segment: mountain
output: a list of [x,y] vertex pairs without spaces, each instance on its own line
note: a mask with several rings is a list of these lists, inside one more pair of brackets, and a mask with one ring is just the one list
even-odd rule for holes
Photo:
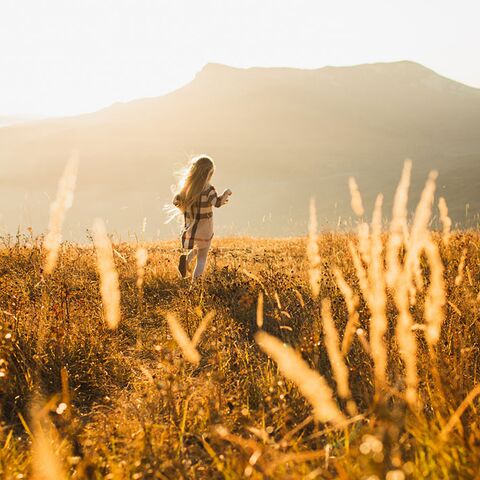
[[415,205],[429,169],[439,170],[438,193],[446,197],[454,223],[470,225],[477,220],[480,209],[480,90],[448,79],[417,63],[402,61],[308,70],[285,68],[238,68],[208,63],[189,84],[165,96],[115,104],[98,112],[69,118],[47,120],[0,129],[0,223],[6,231],[14,232],[19,225],[43,232],[48,220],[48,205],[55,193],[57,182],[70,151],[76,147],[81,157],[77,194],[66,224],[67,238],[82,238],[96,215],[108,220],[110,229],[126,238],[129,231],[140,233],[143,218],[147,218],[146,237],[169,237],[178,231],[177,225],[164,225],[163,205],[171,200],[170,186],[174,181],[173,173],[193,154],[206,152],[216,160],[217,170],[213,182],[219,190],[229,186],[234,192],[230,204],[217,212],[218,234],[297,235],[305,233],[309,197],[315,195],[321,224],[332,228],[352,217],[347,179],[354,174],[364,196],[366,206],[370,210],[377,192],[385,193],[385,216],[391,209],[391,200],[405,158],[414,160],[410,201]]

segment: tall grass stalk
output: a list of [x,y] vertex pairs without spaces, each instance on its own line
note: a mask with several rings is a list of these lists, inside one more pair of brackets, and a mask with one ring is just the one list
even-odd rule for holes
[[351,415],[356,415],[358,412],[355,403],[352,399],[349,383],[349,373],[340,349],[338,334],[331,312],[331,304],[329,299],[324,299],[322,302],[321,314],[323,326],[325,334],[325,344],[330,362],[337,385],[338,396],[347,401],[347,407]]
[[345,417],[334,400],[332,391],[323,377],[317,372],[309,367],[299,354],[290,347],[284,344],[277,338],[259,330],[255,336],[257,342],[264,352],[274,359],[277,364],[279,369],[285,377],[296,384],[303,395],[310,403],[313,407],[313,412],[316,419],[321,422],[338,425],[345,421]]
[[173,337],[180,348],[183,354],[188,361],[194,364],[199,364],[201,357],[194,345],[181,325],[174,314],[168,313],[166,316],[167,323],[171,332]]
[[444,276],[444,268],[437,245],[430,238],[426,241],[425,250],[430,268],[430,284],[426,294],[424,316],[426,323],[426,331],[425,333],[427,342],[432,346],[436,344],[440,337],[441,328],[445,318],[444,306],[446,302]]
[[361,217],[364,213],[364,209],[361,195],[358,186],[354,177],[349,177],[349,186],[351,197],[351,205],[353,210],[357,216]]
[[386,382],[387,354],[387,350],[384,337],[387,329],[385,280],[385,274],[383,256],[382,229],[381,216],[383,199],[383,195],[378,195],[375,204],[374,213],[372,219],[371,250],[370,249],[371,260],[371,264],[368,270],[370,295],[369,296],[369,308],[371,312],[370,327],[370,344],[372,355],[374,362],[374,371],[377,390],[383,387]]
[[345,280],[341,272],[338,268],[334,268],[333,272],[336,280],[336,283],[342,294],[347,305],[348,317],[348,321],[345,328],[341,346],[341,350],[343,355],[347,354],[349,350],[355,334],[355,332],[359,325],[359,313],[358,315],[359,300],[358,296],[352,290]]
[[407,160],[404,165],[399,184],[396,190],[392,212],[392,218],[390,224],[390,232],[386,247],[386,260],[388,269],[386,279],[388,284],[392,286],[400,274],[400,266],[399,257],[402,246],[408,245],[409,235],[407,220],[408,211],[407,209],[412,163],[411,161]]
[[440,214],[440,218],[443,226],[443,233],[442,237],[445,244],[448,245],[451,233],[452,221],[448,214],[448,207],[446,201],[444,197],[439,198],[438,206]]
[[96,252],[97,264],[97,268],[100,279],[100,289],[106,323],[110,329],[116,329],[120,321],[121,314],[120,309],[120,292],[118,274],[115,265],[113,256],[112,245],[106,231],[105,226],[102,220],[96,219],[93,226],[94,243]]
[[315,201],[312,197],[310,201],[310,210],[308,234],[307,255],[310,263],[309,276],[310,285],[313,297],[317,298],[320,292],[321,272],[320,268],[321,264],[321,258],[319,254],[317,227],[317,218]]
[[146,248],[138,247],[135,254],[137,271],[137,287],[140,293],[142,291],[144,280],[145,272],[145,268],[148,258],[148,252]]
[[57,193],[55,200],[50,204],[50,215],[48,228],[48,232],[44,241],[44,247],[46,251],[46,256],[44,268],[45,274],[49,275],[54,271],[58,258],[60,246],[62,241],[62,227],[66,214],[67,210],[71,208],[73,201],[78,168],[78,153],[73,153],[67,163],[62,176],[59,181]]
[[48,416],[48,411],[45,405],[42,409],[39,405],[35,405],[31,410],[32,428],[33,437],[31,450],[32,468],[32,480],[67,480],[67,475],[59,455],[60,447],[60,439],[58,433],[50,420]]
[[435,182],[438,175],[437,171],[432,171],[429,175],[417,206],[412,226],[410,232],[410,236],[405,260],[406,278],[409,288],[410,303],[414,305],[416,297],[416,290],[423,291],[424,284],[422,272],[420,264],[421,258],[421,254],[430,235],[428,228],[431,216],[435,190]]

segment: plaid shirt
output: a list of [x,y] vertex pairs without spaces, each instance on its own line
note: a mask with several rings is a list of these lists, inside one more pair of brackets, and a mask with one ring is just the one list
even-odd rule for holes
[[[213,236],[213,207],[219,207],[223,205],[228,196],[224,194],[218,196],[214,187],[208,184],[202,192],[196,202],[184,214],[185,225],[181,235],[182,248],[191,249],[196,245],[200,248],[208,247]],[[178,206],[178,194],[173,201],[174,206]]]

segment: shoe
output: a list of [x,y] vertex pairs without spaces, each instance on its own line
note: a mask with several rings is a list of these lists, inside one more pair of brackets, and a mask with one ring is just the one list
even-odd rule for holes
[[187,273],[187,255],[183,254],[180,257],[178,266],[178,270],[182,278],[185,278]]

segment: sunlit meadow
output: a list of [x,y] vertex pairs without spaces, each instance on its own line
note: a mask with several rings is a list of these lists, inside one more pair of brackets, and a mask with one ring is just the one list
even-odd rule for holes
[[[360,190],[353,178],[349,183],[357,226],[351,233],[318,232],[314,200],[310,203],[309,229],[304,238],[281,239],[219,238],[214,241],[205,278],[195,283],[179,279],[176,270],[179,249],[176,241],[152,243],[115,243],[100,219],[96,219],[88,245],[61,242],[61,227],[75,191],[76,160],[69,161],[51,210],[50,231],[38,238],[28,234],[4,237],[0,248],[1,390],[0,476],[6,479],[207,479],[330,479],[401,480],[411,478],[448,479],[480,478],[479,364],[480,240],[479,231],[451,231],[447,200],[435,196],[436,172],[430,174],[415,212],[406,211],[412,164],[406,161],[394,200],[393,212],[382,211],[383,196],[377,196],[374,213],[364,211]],[[432,232],[431,218],[440,211],[441,229]]]

